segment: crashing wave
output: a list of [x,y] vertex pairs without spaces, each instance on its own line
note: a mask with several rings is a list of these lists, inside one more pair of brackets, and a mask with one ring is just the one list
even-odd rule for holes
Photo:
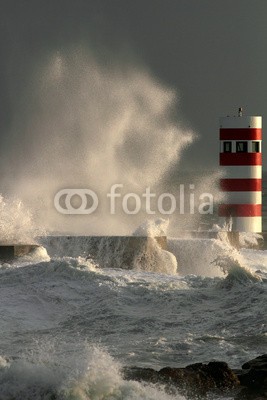
[[138,400],[142,399],[147,400],[153,400],[157,398],[164,400],[184,399],[184,397],[178,395],[174,396],[166,393],[163,387],[131,381],[124,380],[121,373],[121,365],[117,362],[105,351],[95,346],[84,350],[84,355],[80,357],[79,362],[75,359],[68,360],[69,365],[64,365],[48,358],[36,360],[32,358],[8,360],[4,357],[0,357],[0,385],[1,399],[8,400],[34,400],[38,399],[57,400],[106,400],[110,399],[117,400]]
[[249,285],[256,282],[261,282],[262,280],[260,276],[253,272],[247,267],[241,264],[241,260],[236,257],[226,255],[222,256],[219,256],[212,262],[216,265],[220,267],[224,274],[227,274],[226,278],[219,284],[221,287],[230,288],[237,284],[245,285]]

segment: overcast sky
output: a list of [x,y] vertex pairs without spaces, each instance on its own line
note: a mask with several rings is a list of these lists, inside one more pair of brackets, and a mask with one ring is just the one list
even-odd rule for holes
[[[80,43],[97,53],[108,64],[108,57],[125,59],[129,63],[137,62],[149,70],[152,76],[161,83],[177,91],[180,97],[179,112],[185,124],[199,134],[200,138],[185,154],[184,165],[193,168],[217,167],[218,159],[218,120],[220,116],[234,115],[240,105],[248,115],[262,115],[264,126],[267,119],[267,82],[266,78],[267,64],[267,0],[41,0],[0,0],[0,64],[0,106],[1,151],[9,151],[7,135],[17,113],[16,99],[20,98],[25,86],[28,86],[35,67],[49,52],[63,49]],[[265,154],[263,167],[267,168],[267,159]]]

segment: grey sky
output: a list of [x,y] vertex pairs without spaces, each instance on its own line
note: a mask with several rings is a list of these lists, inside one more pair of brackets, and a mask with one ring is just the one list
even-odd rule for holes
[[[9,150],[5,134],[16,115],[17,100],[24,89],[24,85],[30,81],[36,64],[41,62],[49,51],[60,49],[72,44],[82,43],[103,57],[103,62],[108,63],[108,54],[124,58],[129,62],[139,62],[149,69],[152,75],[161,82],[178,91],[180,98],[180,105],[184,122],[201,135],[199,139],[185,154],[184,165],[191,168],[203,168],[216,166],[218,161],[218,117],[230,114],[234,114],[239,106],[243,106],[247,114],[264,116],[264,126],[267,119],[267,82],[266,78],[267,64],[267,26],[266,22],[267,8],[267,0],[110,0],[0,0],[0,55],[1,59],[0,80],[0,106],[1,149]],[[267,168],[267,159],[265,154],[263,167]]]

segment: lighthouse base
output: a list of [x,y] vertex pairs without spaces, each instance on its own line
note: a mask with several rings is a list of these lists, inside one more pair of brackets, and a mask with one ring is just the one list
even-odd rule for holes
[[[229,230],[241,232],[245,232],[258,233],[262,232],[262,217],[260,216],[255,216],[251,217],[247,216],[249,217],[232,217],[230,222],[229,220],[229,226],[230,224],[232,225],[228,227],[230,228]],[[225,225],[226,222],[227,224],[227,218],[223,217],[224,218],[221,218],[220,224],[221,226]]]

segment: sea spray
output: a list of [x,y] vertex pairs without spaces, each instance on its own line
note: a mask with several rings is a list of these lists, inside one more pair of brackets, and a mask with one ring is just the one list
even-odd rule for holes
[[133,232],[133,236],[158,237],[163,236],[167,236],[167,231],[169,226],[169,222],[171,222],[167,219],[159,218],[157,219],[150,219],[145,221]]
[[219,284],[220,287],[229,288],[233,287],[233,286],[238,284],[245,285],[251,285],[254,283],[262,281],[261,277],[257,274],[250,270],[248,266],[244,265],[244,258],[239,254],[237,253],[230,256],[229,255],[219,256],[212,262],[221,268],[224,274],[227,274],[227,277],[221,282]]
[[201,276],[216,277],[223,277],[223,272],[219,267],[212,263],[215,257],[227,255],[232,249],[229,244],[225,243],[218,239],[201,239],[188,237],[185,231],[183,236],[176,238],[169,236],[167,242],[169,251],[176,256],[179,268],[178,269],[180,275],[187,275],[192,274]]
[[16,198],[4,198],[0,193],[0,240],[2,244],[7,243],[7,244],[20,243],[32,243],[36,242],[36,236],[45,234],[45,229],[37,225],[36,222],[35,217],[30,209],[26,207],[24,203],[20,199]]
[[[236,284],[240,284],[244,285],[262,281],[261,280],[261,277],[257,274],[251,270],[247,264],[246,260],[242,253],[230,244],[229,239],[227,235],[224,234],[218,237],[222,238],[220,239],[228,251],[224,253],[217,254],[217,257],[212,260],[211,264],[220,268],[223,273],[228,276],[219,284],[222,287],[229,288]],[[250,238],[255,236],[243,233],[243,238]]]
[[[11,141],[7,143],[8,157],[16,160],[13,166],[1,159],[5,187],[12,193],[19,194],[34,210],[41,207],[43,211],[38,216],[40,221],[52,230],[74,232],[81,234],[129,234],[144,218],[144,210],[138,215],[125,215],[119,208],[115,216],[111,216],[108,208],[107,194],[114,183],[123,184],[125,192],[141,194],[148,185],[161,193],[162,186],[161,182],[171,165],[178,164],[184,149],[193,142],[196,136],[191,129],[185,128],[178,110],[176,93],[159,82],[139,64],[133,67],[126,63],[109,60],[109,65],[104,65],[87,49],[78,46],[57,51],[42,59],[43,64],[37,67],[27,90],[19,94],[20,100],[16,105],[16,119],[14,119],[10,134]],[[96,192],[100,202],[99,209],[91,216],[65,216],[58,213],[53,205],[53,200],[57,192],[64,188],[87,188]],[[19,132],[21,147],[12,146],[12,142],[16,139]]]
[[89,249],[96,247],[97,251],[96,259],[99,265],[111,268],[115,268],[132,269],[142,271],[161,273],[174,274],[177,272],[177,261],[175,256],[167,250],[162,248],[157,239],[159,240],[165,237],[169,221],[162,219],[155,220],[151,219],[144,222],[133,232],[132,236],[124,237],[113,237],[93,238],[89,239]]
[[160,385],[152,385],[130,381],[124,381],[120,372],[122,365],[113,359],[105,350],[93,345],[86,345],[79,359],[68,356],[68,361],[60,360],[54,353],[52,360],[45,356],[45,361],[39,358],[38,363],[34,357],[6,361],[5,357],[1,357],[2,362],[0,368],[0,383],[1,399],[6,400],[26,400],[48,399],[63,400],[143,400],[154,400],[157,398],[164,400],[185,399],[178,394],[174,396],[168,395]]
[[[186,182],[181,164],[187,148],[197,139],[197,135],[183,120],[176,91],[160,82],[137,61],[135,66],[122,59],[110,59],[107,65],[91,51],[78,44],[46,54],[36,64],[31,66],[33,72],[24,92],[18,93],[14,105],[14,114],[10,129],[6,136],[6,150],[0,161],[3,176],[2,185],[6,193],[19,197],[35,215],[37,226],[45,226],[51,232],[85,235],[128,235],[149,216],[142,195],[149,189],[158,198],[166,192],[171,194],[177,201],[177,208],[171,217],[172,234],[196,226],[201,218],[199,214],[199,199],[202,194],[208,192],[218,200],[219,192],[217,185],[220,173],[216,171],[205,173],[192,171],[188,174]],[[67,188],[74,190],[92,190],[100,201],[93,215],[62,215],[53,203],[57,193]],[[193,184],[195,202],[192,216],[186,209],[186,215],[180,215],[181,201],[178,187],[186,184]],[[121,200],[131,194],[143,200],[140,211],[136,214],[131,211],[133,206],[129,200],[129,213],[124,212]],[[115,215],[111,214],[108,194],[115,183],[123,186],[121,198],[117,198]],[[152,203],[151,208],[156,217],[164,215]],[[77,203],[78,194],[72,200]],[[168,200],[163,209],[168,209]]]
[[146,240],[142,243],[141,247],[134,257],[134,269],[155,272],[173,274],[177,273],[177,260],[174,254],[173,254],[166,249],[162,249],[157,239],[160,240],[167,238],[167,231],[169,224],[169,220],[165,220],[161,218],[154,220],[148,220],[144,222],[134,231],[133,236],[136,237],[146,238]]

